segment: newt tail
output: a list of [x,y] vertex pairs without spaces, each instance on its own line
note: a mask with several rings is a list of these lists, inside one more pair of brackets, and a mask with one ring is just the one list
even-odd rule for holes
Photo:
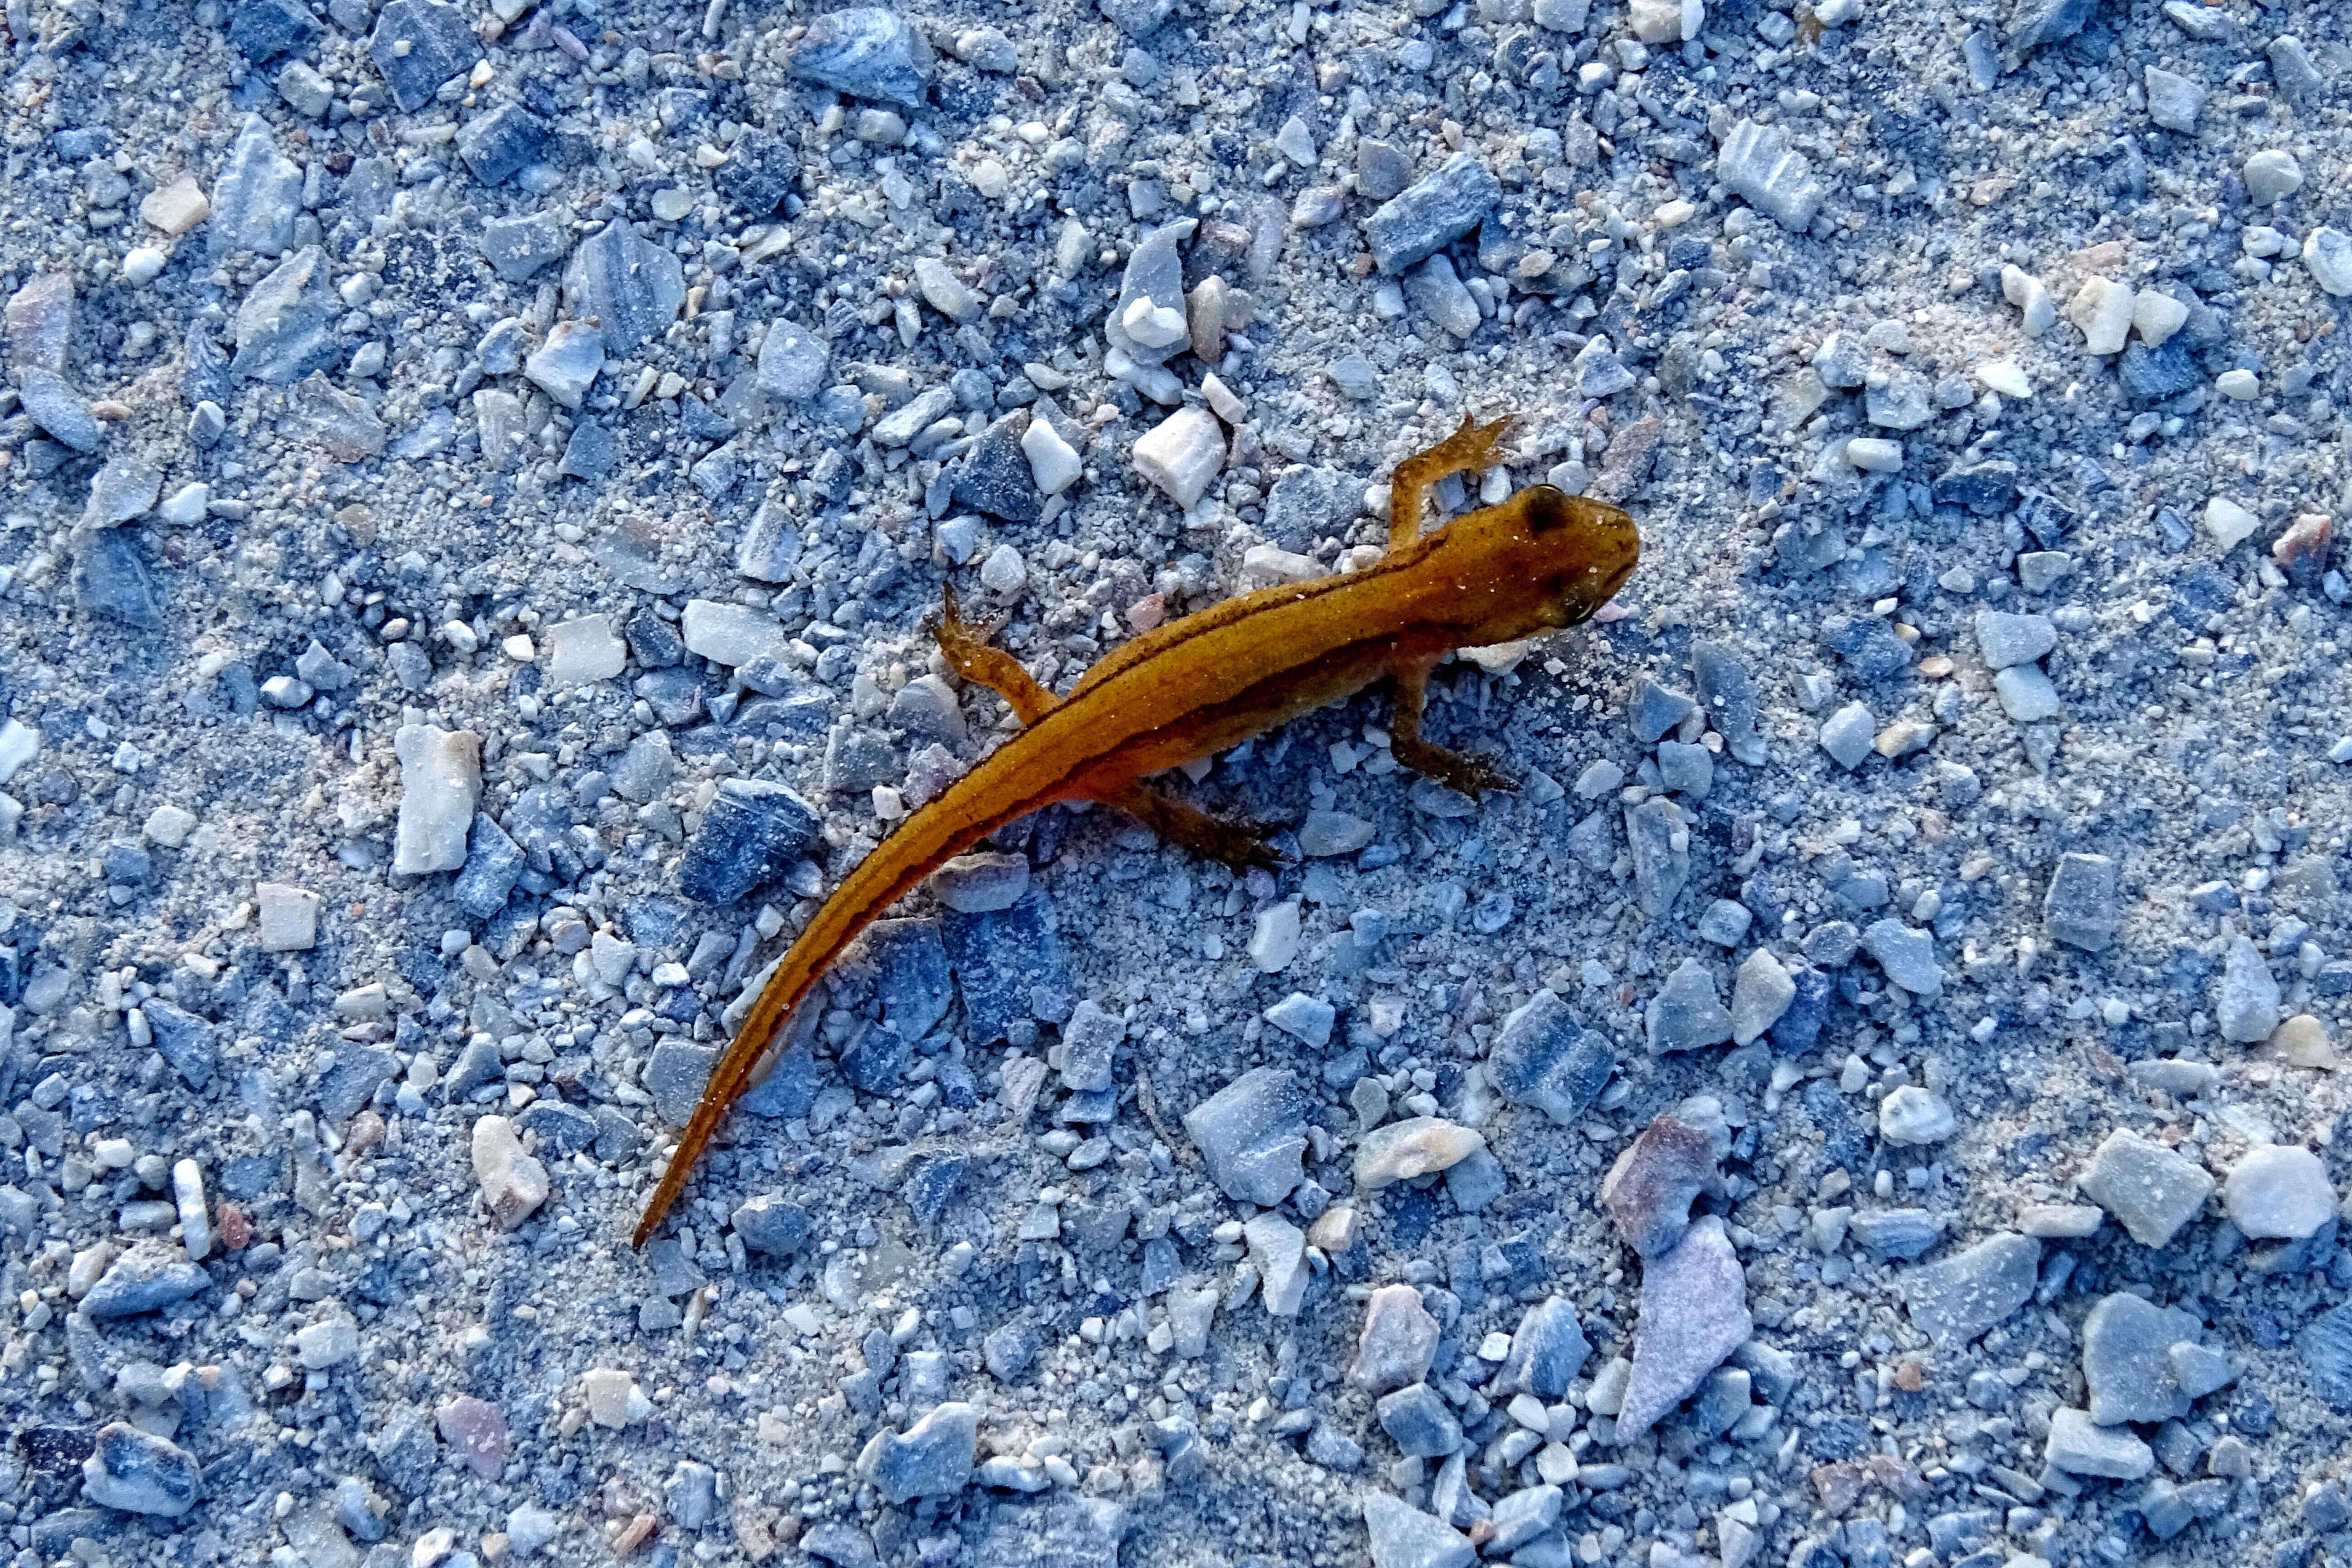
[[1402,765],[1466,795],[1514,787],[1492,763],[1437,746],[1421,733],[1427,675],[1454,649],[1508,642],[1582,622],[1616,593],[1639,560],[1640,538],[1632,519],[1616,508],[1539,484],[1422,534],[1422,508],[1428,488],[1447,476],[1493,467],[1510,420],[1465,421],[1450,437],[1399,464],[1392,479],[1389,550],[1378,563],[1355,573],[1260,589],[1153,629],[1109,653],[1058,699],[960,615],[951,590],[934,636],[960,676],[994,689],[1025,726],[904,822],[829,897],[781,959],[713,1073],[634,1235],[642,1247],[681,1192],[699,1155],[791,1016],[841,952],[886,910],[948,861],[1019,817],[1057,802],[1086,798],[1118,808],[1172,841],[1237,868],[1279,864],[1260,828],[1214,816],[1154,791],[1143,781],[1187,762],[1218,754],[1296,716],[1391,679],[1396,685],[1391,753]]

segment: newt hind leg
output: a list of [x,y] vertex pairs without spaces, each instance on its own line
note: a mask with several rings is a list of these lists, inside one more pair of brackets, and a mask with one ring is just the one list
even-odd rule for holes
[[1515,791],[1518,784],[1486,758],[1442,748],[1423,739],[1420,732],[1428,676],[1427,668],[1415,667],[1396,675],[1396,700],[1391,731],[1391,753],[1400,764],[1473,799],[1485,791]]
[[1451,474],[1476,471],[1493,466],[1499,445],[1508,436],[1517,416],[1507,413],[1482,426],[1466,414],[1454,434],[1398,463],[1391,477],[1390,550],[1395,550],[1419,541],[1427,489]]
[[1097,797],[1103,803],[1125,813],[1162,837],[1241,871],[1255,867],[1277,870],[1284,863],[1264,837],[1264,829],[1255,824],[1222,818],[1165,796],[1138,783]]
[[931,631],[942,653],[960,677],[991,688],[1006,700],[1024,725],[1032,724],[1058,705],[1058,700],[1008,652],[990,646],[988,641],[1002,623],[969,623],[961,617],[957,597],[951,586],[945,589],[942,614]]

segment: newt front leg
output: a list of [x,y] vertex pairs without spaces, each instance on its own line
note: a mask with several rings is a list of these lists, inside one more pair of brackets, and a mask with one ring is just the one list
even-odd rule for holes
[[1423,740],[1420,732],[1430,667],[1417,664],[1396,674],[1396,698],[1391,731],[1391,753],[1399,763],[1461,794],[1475,798],[1483,791],[1516,791],[1517,784],[1486,758],[1448,750]]

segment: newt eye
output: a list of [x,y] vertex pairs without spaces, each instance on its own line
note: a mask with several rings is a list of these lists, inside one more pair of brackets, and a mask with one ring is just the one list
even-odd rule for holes
[[1564,491],[1549,484],[1539,484],[1529,489],[1525,495],[1524,512],[1532,533],[1538,537],[1567,525],[1571,516],[1568,498]]

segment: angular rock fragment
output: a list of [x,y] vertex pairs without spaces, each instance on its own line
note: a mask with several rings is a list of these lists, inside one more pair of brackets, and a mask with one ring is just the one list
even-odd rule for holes
[[1822,185],[1812,176],[1809,159],[1792,147],[1787,131],[1778,124],[1768,126],[1742,119],[1721,143],[1717,161],[1717,179],[1792,232],[1808,227],[1824,195]]
[[545,1202],[552,1190],[543,1164],[524,1152],[513,1122],[505,1117],[485,1116],[476,1121],[471,1135],[472,1163],[486,1206],[502,1229],[515,1229]]
[[627,354],[646,339],[667,329],[682,310],[686,296],[683,265],[676,254],[639,237],[625,222],[614,219],[576,247],[562,277],[564,311],[575,321],[597,320],[607,353],[616,357]]
[[1775,1026],[1796,998],[1797,985],[1787,970],[1769,949],[1759,947],[1737,969],[1730,1011],[1732,1043],[1743,1047]]
[[286,387],[311,373],[330,368],[341,360],[344,347],[334,328],[343,307],[330,285],[331,266],[321,247],[310,245],[292,256],[256,284],[237,309],[231,326],[237,351],[228,365],[231,375]]
[[1616,1418],[1618,1442],[1627,1443],[1641,1436],[1697,1388],[1704,1378],[1748,1339],[1752,1328],[1743,1273],[1720,1216],[1709,1215],[1694,1223],[1672,1250],[1645,1262],[1632,1369]]
[[393,871],[401,876],[459,869],[466,862],[467,839],[480,787],[480,737],[471,731],[451,731],[422,724],[401,726],[394,735],[394,751],[401,768],[403,790],[396,829]]
[[1694,957],[1683,960],[1645,1008],[1645,1025],[1649,1047],[1653,1056],[1699,1048],[1731,1039],[1732,1018],[1718,996],[1713,973],[1703,962]]
[[1409,1285],[1391,1285],[1375,1289],[1369,1300],[1354,1360],[1345,1376],[1349,1385],[1377,1394],[1422,1382],[1427,1373],[1439,1340],[1440,1325],[1423,1308],[1419,1291]]
[[285,155],[265,121],[249,115],[232,147],[211,195],[207,249],[211,257],[223,258],[248,251],[267,258],[281,255],[289,247],[299,210],[304,171]]
[[2140,1245],[2158,1247],[2167,1246],[2183,1225],[2197,1215],[2216,1184],[2202,1166],[2170,1149],[2120,1128],[2104,1141],[2076,1180],[2083,1194],[2108,1211]]
[[2090,952],[2103,952],[2113,943],[2120,924],[2115,861],[2105,856],[2069,852],[2061,856],[2044,897],[2043,914],[2045,929],[2054,940]]
[[468,70],[481,56],[481,46],[464,11],[437,0],[391,0],[377,13],[377,21],[367,47],[403,112],[415,112],[431,101],[443,83]]
[[754,779],[729,779],[722,783],[678,866],[677,891],[687,898],[709,904],[736,904],[760,886],[782,874],[813,841],[821,824],[814,808],[785,786]]
[[1465,151],[1454,153],[1441,168],[1392,197],[1365,219],[1363,228],[1376,265],[1383,274],[1397,276],[1479,225],[1502,196],[1499,183],[1475,154]]
[[1286,1071],[1265,1067],[1251,1069],[1184,1116],[1185,1130],[1202,1153],[1212,1179],[1231,1197],[1269,1207],[1280,1204],[1304,1178],[1307,1101]]
[[1675,1246],[1688,1227],[1690,1205],[1702,1193],[1712,1189],[1718,1181],[1717,1154],[1710,1133],[1668,1112],[1660,1114],[1619,1156],[1601,1183],[1601,1196],[1626,1243],[1643,1258],[1654,1258]]
[[1522,1393],[1545,1400],[1559,1400],[1589,1358],[1592,1350],[1570,1303],[1555,1295],[1526,1310],[1512,1339],[1510,1350],[1497,1373],[1495,1386],[1500,1393]]
[[2251,1045],[2267,1039],[2278,1025],[2281,997],[2280,986],[2262,952],[2244,935],[2233,937],[2225,958],[2223,971],[2215,996],[2216,1022],[2225,1040]]
[[814,18],[789,57],[793,74],[855,96],[878,100],[915,110],[923,108],[937,58],[921,31],[892,11],[879,6],[856,6],[824,14]]
[[1477,1551],[1469,1539],[1435,1516],[1419,1510],[1383,1491],[1366,1489],[1362,1504],[1373,1568],[1468,1568],[1477,1561]]
[[1482,1134],[1436,1117],[1417,1117],[1386,1124],[1363,1135],[1353,1167],[1358,1187],[1370,1191],[1422,1175],[1444,1171],[1486,1145]]
[[1942,1261],[1907,1270],[1897,1282],[1915,1326],[1937,1340],[1963,1343],[2009,1317],[2031,1297],[2037,1282],[2042,1244],[2027,1237],[2002,1232]]
[[1544,988],[1506,1017],[1487,1061],[1490,1082],[1507,1101],[1536,1106],[1559,1125],[1571,1125],[1604,1088],[1615,1065],[1615,1047],[1606,1037],[1579,1025],[1555,993]]
[[2126,1428],[2104,1428],[2095,1424],[2084,1410],[2063,1406],[2052,1415],[2043,1455],[2047,1465],[2070,1474],[2130,1480],[2143,1479],[2155,1468],[2155,1456],[2149,1446]]
[[2187,1415],[2191,1397],[2181,1389],[2171,1372],[2169,1352],[2178,1342],[2196,1343],[2201,1326],[2196,1316],[2176,1308],[2159,1308],[2139,1295],[2118,1291],[2100,1299],[2086,1317],[2082,1328],[2083,1369],[2089,1394],[2088,1413],[2093,1423],[2105,1426],[2128,1422],[2161,1422]]

